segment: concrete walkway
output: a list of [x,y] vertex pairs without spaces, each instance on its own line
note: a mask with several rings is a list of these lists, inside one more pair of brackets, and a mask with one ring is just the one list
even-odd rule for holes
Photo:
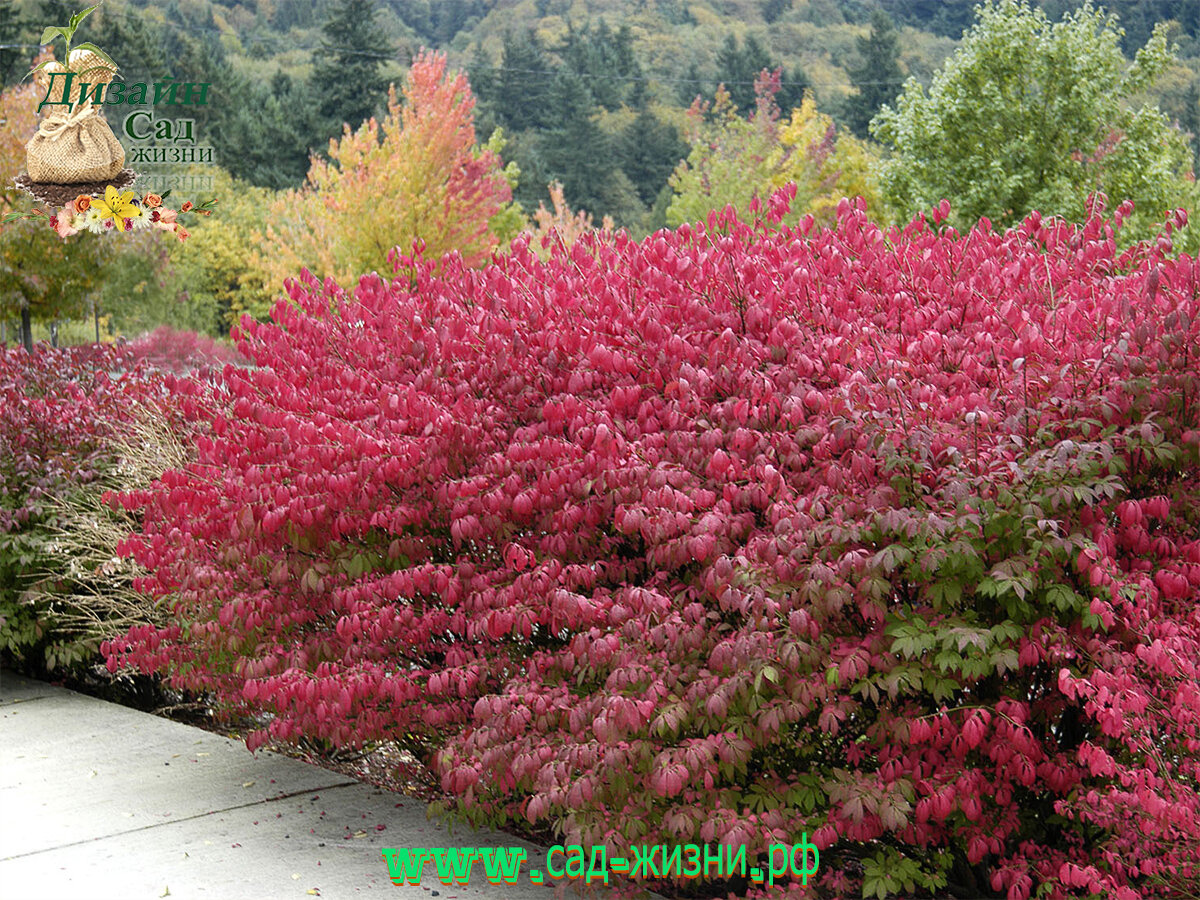
[[[501,833],[474,833],[455,827],[454,836],[425,817],[425,804],[277,754],[262,752],[253,757],[241,742],[5,672],[0,674],[0,899],[11,900],[136,900],[161,897],[266,900],[273,898],[347,898],[372,893],[401,898],[551,898],[554,890],[530,882],[530,869],[544,870],[546,850]],[[478,863],[466,886],[444,886],[430,864],[420,885],[392,885],[381,848],[521,846],[530,854],[515,885],[490,885]]]

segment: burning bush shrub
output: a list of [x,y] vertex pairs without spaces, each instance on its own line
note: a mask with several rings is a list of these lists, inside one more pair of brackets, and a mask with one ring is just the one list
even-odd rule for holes
[[[542,262],[523,244],[482,271],[402,256],[395,281],[364,277],[352,296],[306,275],[266,325],[245,321],[241,348],[260,368],[225,372],[230,407],[198,443],[199,460],[125,500],[146,522],[126,550],[152,573],[143,585],[176,613],[168,628],[140,627],[108,647],[110,666],[135,665],[274,718],[250,740],[316,738],[347,746],[387,738],[419,744],[472,824],[525,820],[628,857],[633,847],[702,843],[746,846],[749,865],[764,864],[768,846],[808,838],[822,849],[818,882],[835,892],[1144,897],[1171,896],[1200,877],[1197,770],[1200,759],[1198,465],[1197,263],[1169,256],[1170,238],[1118,254],[1112,235],[1129,208],[1077,227],[1032,216],[1012,231],[940,229],[948,209],[888,231],[845,202],[834,230],[782,229],[724,214],[643,240],[591,233]],[[778,194],[767,218],[778,222],[789,197]]]

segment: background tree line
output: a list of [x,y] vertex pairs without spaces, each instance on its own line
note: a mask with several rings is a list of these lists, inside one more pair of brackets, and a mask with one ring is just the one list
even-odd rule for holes
[[[721,82],[743,113],[754,107],[753,83],[761,69],[782,67],[778,106],[785,111],[799,107],[805,88],[812,88],[819,108],[864,139],[873,113],[897,94],[910,74],[926,84],[974,19],[975,0],[730,0],[721,4],[675,0],[525,0],[240,0],[111,0],[93,16],[91,37],[121,60],[125,80],[211,81],[215,101],[197,111],[198,125],[218,149],[222,168],[255,185],[278,189],[302,184],[312,153],[326,154],[329,140],[385,108],[387,83],[398,82],[420,46],[446,50],[452,64],[466,68],[479,101],[479,125],[485,136],[501,125],[509,136],[509,155],[525,173],[516,195],[528,210],[547,200],[550,181],[562,182],[567,201],[635,229],[664,224],[661,196],[669,174],[682,155],[683,112],[698,94],[711,100]],[[1113,0],[1104,6],[1120,18],[1123,51],[1131,58],[1158,22],[1171,22],[1179,56],[1152,88],[1154,99],[1187,131],[1200,134],[1200,5],[1188,0]],[[0,74],[9,85],[22,76],[30,51],[6,46],[34,40],[39,26],[74,11],[68,0],[9,0],[0,11]],[[1053,21],[1080,6],[1081,0],[1035,0]]]

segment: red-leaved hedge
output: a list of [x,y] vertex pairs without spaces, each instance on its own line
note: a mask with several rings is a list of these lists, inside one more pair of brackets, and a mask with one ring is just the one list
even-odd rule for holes
[[[244,323],[241,350],[261,368],[225,372],[231,410],[200,443],[200,462],[125,502],[145,510],[146,529],[127,548],[155,574],[144,587],[172,603],[179,623],[163,631],[139,630],[109,647],[111,665],[132,664],[274,718],[249,744],[308,736],[347,746],[374,739],[420,740],[460,813],[474,823],[525,820],[614,853],[645,845],[746,844],[751,865],[773,844],[812,839],[822,849],[818,883],[832,894],[1173,898],[1200,885],[1200,591],[1198,448],[1200,273],[1193,257],[1172,258],[1170,237],[1119,255],[1111,235],[1128,208],[1077,227],[1033,215],[1014,231],[957,233],[920,217],[902,230],[880,228],[846,202],[832,231],[738,222],[731,212],[643,239],[589,234],[543,263],[523,245],[481,270],[400,257],[396,281],[365,277],[351,296],[305,276],[266,324]],[[769,219],[776,221],[789,195],[772,198]]]

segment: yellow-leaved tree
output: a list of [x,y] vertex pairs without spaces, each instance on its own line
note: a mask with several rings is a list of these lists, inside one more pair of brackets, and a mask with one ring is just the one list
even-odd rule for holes
[[845,131],[838,131],[830,117],[818,111],[811,92],[806,92],[800,106],[781,122],[775,100],[781,75],[764,71],[756,84],[757,106],[748,118],[742,118],[724,90],[719,89],[711,111],[696,103],[688,114],[693,123],[690,135],[691,151],[669,179],[675,195],[666,213],[669,225],[704,219],[708,212],[731,205],[747,217],[753,200],[764,201],[777,189],[793,181],[798,191],[786,223],[811,213],[820,224],[833,224],[839,199],[862,196],[870,214],[878,216],[882,210],[879,189],[872,169],[879,159],[869,145]]
[[498,246],[519,232],[525,220],[510,198],[518,170],[501,164],[502,137],[498,131],[487,144],[477,147],[473,118],[474,98],[464,73],[447,74],[445,54],[423,51],[413,60],[400,103],[394,88],[389,88],[388,113],[381,124],[372,117],[353,134],[348,125],[341,139],[330,141],[329,162],[313,159],[306,187],[282,193],[269,209],[267,225],[258,242],[257,262],[274,288],[304,268],[348,286],[370,270],[389,278],[393,271],[387,255],[395,247],[408,254],[415,239],[423,242],[428,259],[456,250],[470,266],[484,263]]
[[879,158],[867,144],[846,130],[838,131],[831,117],[818,111],[811,91],[806,91],[800,107],[792,111],[790,119],[780,125],[777,145],[768,160],[769,182],[774,189],[791,182],[797,184],[797,197],[793,204],[793,211],[812,214],[819,224],[832,224],[836,218],[836,207],[843,197],[861,197],[866,201],[868,214],[877,219],[882,212],[879,188],[873,169]]

